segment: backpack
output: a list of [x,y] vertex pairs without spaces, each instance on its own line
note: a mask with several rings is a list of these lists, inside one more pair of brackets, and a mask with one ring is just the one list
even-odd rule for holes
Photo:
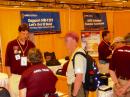
[[76,55],[79,55],[77,54],[84,56],[86,58],[87,62],[86,66],[87,64],[86,70],[85,79],[85,83],[83,83],[84,90],[89,91],[96,91],[96,90],[99,86],[100,85],[99,76],[99,71],[97,67],[96,61],[85,51],[85,53],[81,52],[79,52],[75,53],[75,54],[72,60],[73,64],[73,68],[75,68],[75,62],[74,64],[75,60],[74,62]]
[[11,97],[9,92],[6,88],[2,87],[0,87],[0,97]]

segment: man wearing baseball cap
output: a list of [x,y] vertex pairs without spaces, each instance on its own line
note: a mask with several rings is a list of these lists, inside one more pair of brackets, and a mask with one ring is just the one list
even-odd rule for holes
[[112,43],[113,51],[116,50],[116,49],[121,47],[125,45],[124,44],[125,41],[123,37],[118,37],[114,38],[114,39]]
[[115,50],[112,56],[112,58],[109,69],[110,69],[110,74],[112,78],[112,79],[114,82],[114,97],[130,97],[130,33],[128,33],[125,38],[125,46],[123,46]]

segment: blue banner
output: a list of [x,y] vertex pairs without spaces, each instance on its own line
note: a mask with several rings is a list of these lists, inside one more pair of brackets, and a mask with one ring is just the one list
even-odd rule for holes
[[21,23],[27,23],[29,26],[30,32],[34,33],[38,33],[42,34],[47,33],[59,33],[61,30],[60,23],[60,19],[59,12],[38,12],[32,11],[34,12],[30,11],[22,11],[20,12],[21,14]]
[[87,30],[96,30],[107,29],[108,28],[107,24],[106,13],[99,13],[89,12],[85,12],[83,13],[84,23],[84,29]]

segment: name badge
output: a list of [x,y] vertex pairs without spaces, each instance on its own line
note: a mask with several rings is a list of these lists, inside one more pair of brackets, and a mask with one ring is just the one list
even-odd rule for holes
[[20,60],[20,55],[18,53],[16,56],[15,54],[15,59],[18,60]]
[[21,57],[21,66],[27,66],[27,57]]

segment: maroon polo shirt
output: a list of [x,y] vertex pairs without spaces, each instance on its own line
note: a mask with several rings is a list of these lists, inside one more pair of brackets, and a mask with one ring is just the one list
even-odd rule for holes
[[110,68],[109,66],[110,70],[116,71],[116,73],[117,77],[122,76],[122,77],[126,77],[126,78],[130,79],[130,46],[126,46],[119,48],[114,51],[110,64]]
[[[21,56],[24,54],[22,52],[19,45],[18,44],[17,39],[14,40],[8,43],[6,50],[5,61],[5,65],[10,67],[11,69],[11,73],[17,74],[21,74],[20,75],[24,72],[23,71],[27,69],[30,65],[29,62],[27,66],[21,66],[20,62],[21,64],[21,59],[17,60],[16,61],[16,57],[15,57],[17,54]],[[24,55],[27,56],[28,52],[30,48],[34,48],[35,46],[32,42],[28,40],[28,47],[27,45],[27,40],[26,39],[25,45],[20,44],[22,45],[21,46],[23,49],[23,51],[26,47],[26,45],[27,47],[27,48]]]
[[[54,94],[56,90],[55,86],[57,79],[57,78],[50,69],[46,67],[46,66],[42,64],[37,64],[39,65],[34,65],[32,66],[24,72],[21,78],[19,86],[19,89],[23,89],[26,88],[27,90],[26,97],[44,97],[43,95],[47,93],[51,93]],[[51,97],[55,97],[54,95],[52,96],[48,96]]]
[[[98,47],[99,60],[103,60],[108,63],[111,60],[107,59],[108,56],[110,56],[112,54],[112,51],[110,50],[110,43],[107,43],[107,44],[104,41],[101,41],[101,42]],[[108,45],[107,45],[108,44]]]

